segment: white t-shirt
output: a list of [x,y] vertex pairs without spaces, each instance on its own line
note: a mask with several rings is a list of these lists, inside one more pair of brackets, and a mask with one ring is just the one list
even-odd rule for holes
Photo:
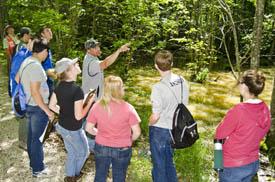
[[[153,85],[151,94],[152,112],[160,114],[160,117],[158,121],[152,126],[154,126],[167,129],[172,129],[172,125],[174,112],[179,103],[182,101],[183,104],[186,105],[188,104],[189,93],[189,89],[186,80],[181,77],[175,74],[171,73],[171,74],[166,75],[162,80],[154,85]],[[181,85],[182,82],[182,87]]]

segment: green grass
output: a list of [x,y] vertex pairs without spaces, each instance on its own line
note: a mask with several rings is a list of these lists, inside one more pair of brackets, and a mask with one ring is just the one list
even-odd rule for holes
[[[200,137],[196,144],[189,148],[175,151],[175,156],[174,158],[179,178],[179,181],[205,182],[212,181],[217,181],[217,177],[215,172],[212,168],[213,164],[213,138],[216,127],[229,109],[240,101],[240,98],[238,90],[236,86],[236,81],[230,72],[211,72],[208,81],[204,84],[189,82],[190,90],[189,104],[188,107],[193,114],[194,117],[198,122]],[[129,72],[129,77],[125,83],[126,89],[126,100],[135,107],[141,118],[142,137],[137,141],[134,147],[131,163],[129,167],[127,181],[144,182],[151,181],[151,162],[150,155],[148,155],[149,148],[148,137],[148,119],[151,113],[150,94],[152,85],[160,80],[160,77],[157,72],[153,67],[145,67],[141,69],[131,69]],[[263,70],[267,77],[266,88],[260,97],[268,104],[270,103],[272,84],[275,68],[269,68]],[[183,76],[188,80],[189,73],[187,71],[179,69],[173,69],[174,72]],[[114,71],[105,74],[114,74]]]

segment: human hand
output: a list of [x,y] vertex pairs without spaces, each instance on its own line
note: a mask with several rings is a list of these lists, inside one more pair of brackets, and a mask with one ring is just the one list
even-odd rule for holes
[[91,131],[92,133],[92,135],[96,136],[98,131],[97,128],[94,127]]
[[46,112],[47,115],[50,121],[53,121],[55,116],[53,112],[49,110],[49,111]]
[[130,47],[130,43],[127,43],[123,45],[119,48],[119,52],[125,52],[130,50],[129,45]]

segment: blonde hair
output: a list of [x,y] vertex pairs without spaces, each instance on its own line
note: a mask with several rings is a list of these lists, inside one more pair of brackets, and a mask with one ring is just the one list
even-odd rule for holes
[[64,81],[68,79],[69,77],[69,73],[68,73],[72,68],[72,66],[69,66],[65,71],[59,74],[57,74],[57,76],[59,81]]
[[106,77],[104,81],[105,81],[104,86],[104,92],[102,98],[101,97],[100,103],[104,108],[110,112],[109,104],[112,99],[122,100],[122,99],[124,95],[123,86],[123,82],[121,78],[117,76],[111,76],[113,75]]

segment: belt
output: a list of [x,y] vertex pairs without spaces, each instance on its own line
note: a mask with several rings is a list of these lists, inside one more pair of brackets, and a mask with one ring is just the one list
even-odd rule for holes
[[95,139],[95,135],[91,135],[90,133],[86,132],[86,136],[89,138],[94,140]]

